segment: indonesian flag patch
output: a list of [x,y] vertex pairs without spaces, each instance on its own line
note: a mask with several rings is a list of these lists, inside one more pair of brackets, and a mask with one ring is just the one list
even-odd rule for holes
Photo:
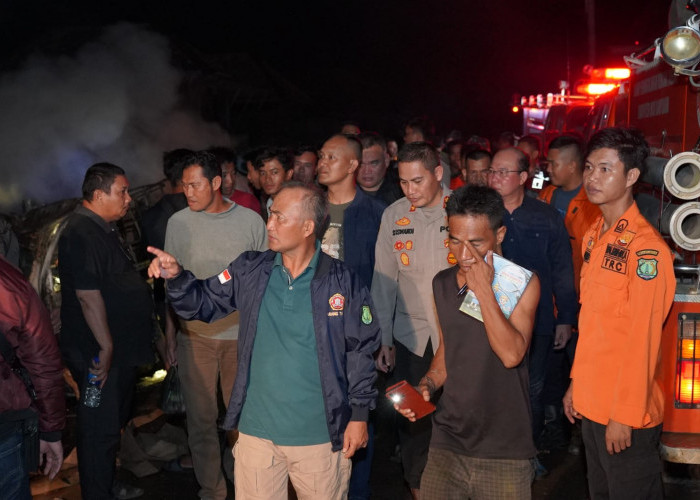
[[227,282],[231,280],[231,276],[228,270],[226,268],[225,270],[221,272],[218,276],[218,280],[219,280],[221,284],[225,284]]

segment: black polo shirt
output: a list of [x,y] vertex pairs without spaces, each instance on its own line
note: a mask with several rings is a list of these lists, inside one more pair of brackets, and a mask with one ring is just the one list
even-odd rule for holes
[[75,290],[100,290],[105,304],[108,324],[113,341],[113,364],[119,366],[136,366],[152,361],[151,349],[153,304],[149,287],[136,270],[127,252],[121,245],[116,225],[110,224],[89,209],[80,206],[71,214],[59,239],[58,267],[61,284],[61,323],[60,345],[65,357],[78,357],[88,360],[99,353],[99,345],[86,322]]

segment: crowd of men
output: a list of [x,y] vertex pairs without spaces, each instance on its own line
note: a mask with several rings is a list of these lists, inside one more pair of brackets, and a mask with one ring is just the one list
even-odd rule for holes
[[[417,419],[414,409],[395,404],[401,416],[394,425],[407,493],[414,498],[530,498],[532,479],[547,473],[536,456],[547,445],[545,421],[564,429],[566,420],[581,419],[591,498],[662,498],[660,462],[657,451],[663,406],[656,368],[662,326],[675,291],[671,251],[638,211],[632,191],[644,168],[648,147],[640,133],[623,129],[602,129],[585,145],[579,136],[561,135],[543,148],[538,137],[503,134],[495,141],[454,136],[441,147],[433,145],[434,129],[424,117],[406,122],[403,147],[349,123],[317,147],[262,147],[239,157],[224,147],[205,151],[173,150],[163,156],[168,193],[141,217],[143,235],[154,257],[147,271],[154,280],[153,297],[114,224],[125,215],[131,201],[126,171],[110,163],[93,164],[84,175],[82,204],[69,217],[59,241],[59,268],[62,290],[60,350],[83,394],[90,378],[102,387],[98,407],[79,405],[77,442],[82,494],[86,499],[135,498],[144,492],[114,479],[120,431],[128,417],[137,366],[149,362],[160,322],[166,335],[158,350],[167,368],[177,366],[185,400],[190,455],[177,460],[177,467],[193,467],[202,499],[225,499],[227,492],[218,423],[223,402],[226,455],[234,457],[235,498],[286,499],[289,480],[300,498],[369,499],[377,403],[377,370],[391,383],[405,380],[438,407],[432,416]],[[493,289],[495,253],[532,272],[513,310],[504,314]],[[479,301],[482,320],[459,311],[467,292]],[[13,426],[0,419],[0,447]],[[0,411],[15,409],[0,395]],[[20,348],[17,355],[30,368],[33,364]],[[55,461],[56,448],[46,448],[47,458]],[[54,421],[41,432],[57,431]]]

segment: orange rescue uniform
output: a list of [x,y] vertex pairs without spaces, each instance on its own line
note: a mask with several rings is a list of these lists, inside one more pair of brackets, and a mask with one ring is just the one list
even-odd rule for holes
[[[574,282],[577,294],[580,296],[580,279],[582,263],[583,263],[581,246],[586,233],[591,226],[601,214],[600,209],[588,200],[585,190],[582,185],[579,191],[570,202],[564,220],[565,226],[570,237],[570,241],[572,249],[572,256],[574,272]],[[558,187],[550,185],[542,189],[537,198],[546,203],[551,204],[551,200],[554,192]]]
[[581,309],[579,319],[580,336],[571,375],[573,387],[573,403],[575,410],[591,420],[606,426],[610,419],[636,428],[651,427],[661,424],[663,417],[663,395],[659,381],[660,344],[663,324],[673,302],[676,284],[673,269],[672,254],[660,235],[639,212],[634,202],[616,223],[601,235],[602,216],[586,234],[582,251],[583,261],[581,277]]

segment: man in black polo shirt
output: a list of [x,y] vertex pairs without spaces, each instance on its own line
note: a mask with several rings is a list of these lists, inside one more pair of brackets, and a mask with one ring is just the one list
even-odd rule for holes
[[136,376],[136,366],[152,361],[150,348],[153,307],[149,288],[134,267],[129,254],[121,243],[115,223],[126,214],[131,200],[128,191],[129,185],[123,169],[107,163],[99,163],[88,168],[82,185],[83,202],[69,218],[59,240],[59,273],[62,290],[60,347],[66,364],[85,395],[88,373],[94,374],[101,387],[101,402],[95,409],[82,403],[77,408],[77,442],[81,491],[85,499],[135,498],[144,491],[114,481],[116,453],[120,440],[120,430],[126,421]]

